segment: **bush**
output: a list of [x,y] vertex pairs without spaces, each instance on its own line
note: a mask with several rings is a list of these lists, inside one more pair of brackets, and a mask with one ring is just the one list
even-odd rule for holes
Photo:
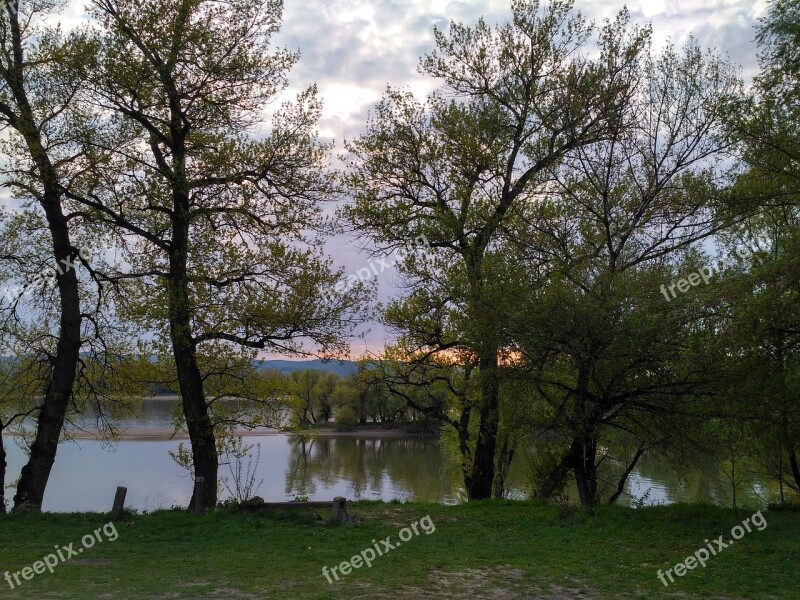
[[[568,483],[568,474],[557,481],[550,481],[568,448],[563,445],[546,445],[529,452],[528,481],[531,499],[539,499],[555,504],[564,505],[570,503],[566,490]],[[544,490],[547,485],[550,489]]]
[[336,412],[335,419],[335,425],[337,430],[343,431],[355,428],[358,423],[358,416],[352,407],[348,406],[343,406]]

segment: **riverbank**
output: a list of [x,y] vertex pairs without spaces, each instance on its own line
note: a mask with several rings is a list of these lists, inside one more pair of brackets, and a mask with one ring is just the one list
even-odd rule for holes
[[[241,428],[234,431],[235,436],[261,437],[266,436],[279,436],[289,434],[304,435],[310,437],[349,437],[369,439],[436,439],[439,435],[439,429],[422,430],[416,427],[397,427],[387,428],[380,424],[370,424],[362,426],[358,426],[347,430],[340,430],[331,425],[319,426],[296,430],[283,430],[259,428],[253,430]],[[119,430],[115,439],[133,441],[185,440],[189,439],[188,433],[184,431],[175,432],[174,427],[138,426]],[[65,434],[75,440],[103,440],[103,436],[99,430],[66,428]],[[25,435],[25,432],[17,431],[4,432],[5,436],[12,437]],[[30,430],[27,435],[33,435],[34,431]]]
[[[200,598],[390,598],[394,600],[425,598],[509,598],[586,599],[683,598],[751,599],[798,598],[800,511],[763,511],[763,522],[752,518],[752,511],[734,511],[715,507],[680,505],[639,509],[601,507],[596,514],[527,502],[487,501],[454,506],[365,502],[349,504],[349,511],[363,520],[353,525],[329,525],[326,510],[310,512],[245,513],[223,508],[201,518],[179,510],[130,517],[116,525],[117,536],[106,536],[108,528],[100,532],[103,541],[53,568],[12,589],[0,578],[1,597],[15,599],[54,597],[67,600],[91,597],[179,599]],[[72,544],[75,551],[109,520],[102,514],[0,515],[0,576],[35,564],[57,547]],[[747,517],[754,525],[731,545],[665,587],[656,573],[672,568],[722,534],[726,540]],[[383,553],[374,557],[367,550],[376,547]]]

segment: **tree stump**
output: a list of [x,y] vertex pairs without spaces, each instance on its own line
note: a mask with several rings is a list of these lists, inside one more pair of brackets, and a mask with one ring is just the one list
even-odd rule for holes
[[127,490],[126,487],[119,486],[117,488],[115,496],[111,513],[111,521],[118,520],[122,517]]

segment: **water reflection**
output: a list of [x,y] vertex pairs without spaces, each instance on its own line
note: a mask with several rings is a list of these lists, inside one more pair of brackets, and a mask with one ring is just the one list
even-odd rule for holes
[[368,439],[353,437],[321,437],[312,439],[296,436],[289,439],[290,451],[285,480],[285,492],[287,496],[316,496],[320,487],[332,488],[339,481],[347,481],[348,496],[357,499],[381,498],[451,503],[457,501],[455,476],[457,467],[440,448],[438,442],[415,439],[396,439],[388,438]]
[[[297,496],[306,496],[315,500],[329,500],[338,495],[353,499],[394,499],[451,503],[457,500],[456,465],[450,464],[437,443],[419,439],[366,439],[349,436],[311,439],[282,434],[260,436],[244,436],[244,444],[261,444],[261,457],[256,474],[256,481],[264,480],[257,493],[268,501],[290,500]],[[125,440],[110,448],[95,439],[61,443],[44,502],[44,511],[107,511],[117,485],[128,487],[128,505],[143,510],[188,504],[191,486],[187,473],[170,458],[168,452],[177,450],[178,440],[139,441]],[[8,480],[13,481],[18,477],[25,455],[19,446],[11,441],[8,445]],[[220,476],[232,479],[229,465],[221,465]]]
[[[415,501],[453,503],[463,499],[456,454],[430,438],[357,437],[350,435],[321,436],[312,438],[274,432],[268,435],[244,436],[244,444],[261,444],[261,457],[255,480],[264,482],[257,493],[268,501],[286,501],[302,495],[315,500],[329,500],[338,495],[353,499],[411,500]],[[128,486],[128,506],[143,510],[188,504],[191,493],[191,483],[186,472],[171,459],[168,452],[177,450],[179,440],[159,439],[140,441],[127,439],[111,447],[96,440],[82,440],[61,443],[43,509],[51,511],[105,511],[109,509],[116,485]],[[665,461],[644,457],[631,475],[622,503],[666,504],[677,502],[710,502],[729,503],[728,487],[719,475],[719,465],[702,469],[681,469],[682,476]],[[125,419],[121,424],[134,436],[158,430],[171,431],[177,399],[147,399],[141,407],[141,415]],[[509,475],[510,497],[526,497],[528,469],[524,453],[518,453]],[[13,438],[6,438],[8,461],[7,482],[13,482],[18,477],[25,455]],[[224,464],[220,469],[220,476],[231,478],[230,467]],[[91,429],[93,421],[88,417],[82,425]],[[747,500],[758,502],[752,495]]]

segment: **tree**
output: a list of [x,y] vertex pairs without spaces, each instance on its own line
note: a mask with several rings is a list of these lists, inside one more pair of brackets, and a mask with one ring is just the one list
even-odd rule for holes
[[322,373],[317,383],[316,389],[317,399],[317,403],[319,407],[320,417],[323,423],[329,422],[333,414],[334,408],[334,396],[340,377],[333,373]]
[[682,418],[703,394],[710,394],[717,377],[695,332],[702,329],[702,297],[675,289],[675,282],[689,275],[692,286],[708,281],[713,272],[688,250],[699,241],[722,229],[728,222],[718,220],[714,207],[720,205],[726,180],[715,175],[725,147],[718,137],[728,99],[738,92],[740,84],[732,66],[712,53],[703,53],[693,40],[680,51],[669,45],[662,52],[642,60],[626,106],[626,119],[617,122],[606,139],[571,151],[551,170],[554,184],[549,195],[536,204],[521,205],[508,232],[529,277],[531,292],[520,299],[511,330],[519,360],[526,367],[549,410],[544,413],[546,430],[564,435],[567,448],[544,493],[558,488],[559,477],[573,471],[583,506],[592,507],[600,500],[598,466],[613,457],[608,449],[613,439],[637,449],[622,467],[622,479],[612,484],[614,500],[644,451],[665,447],[670,438],[681,438]]
[[[3,182],[31,207],[37,206],[30,219],[36,232],[47,231],[47,238],[32,246],[43,253],[36,256],[4,253],[4,259],[13,261],[22,273],[49,269],[48,279],[55,279],[57,311],[50,309],[50,295],[39,285],[38,326],[34,336],[28,337],[15,325],[21,294],[3,299],[4,333],[8,335],[10,326],[25,339],[36,340],[13,349],[44,358],[42,400],[37,409],[37,428],[28,461],[23,467],[14,500],[15,508],[30,507],[40,510],[78,371],[82,341],[83,312],[77,266],[87,261],[80,254],[73,229],[80,217],[66,211],[64,203],[70,168],[78,159],[66,133],[71,127],[74,98],[82,82],[68,75],[67,63],[81,60],[86,51],[80,34],[65,37],[46,23],[55,6],[48,2],[6,2],[0,12],[0,126],[3,132]],[[42,320],[43,315],[53,316],[59,325],[49,326],[50,319]],[[34,282],[28,279],[20,289],[29,291]],[[29,253],[32,240],[27,240],[25,251]]]
[[349,406],[357,416],[358,424],[363,425],[367,423],[367,403],[368,387],[362,384],[357,373],[340,378],[331,397],[331,403],[335,406],[337,411],[344,406]]
[[289,395],[289,406],[297,422],[300,426],[310,423],[317,423],[317,418],[314,412],[316,402],[315,391],[321,374],[318,370],[307,369],[302,371],[295,371],[290,374],[288,389]]
[[[796,0],[772,0],[757,32],[761,73],[755,78],[752,92],[731,102],[728,117],[728,139],[733,140],[744,165],[739,171],[733,210],[741,210],[742,205],[749,210],[748,219],[729,232],[727,248],[747,243],[754,259],[731,273],[726,282],[725,309],[720,324],[722,341],[739,360],[738,368],[732,370],[732,393],[739,399],[743,388],[760,401],[757,405],[737,404],[737,409],[758,431],[761,458],[768,471],[780,484],[781,500],[785,497],[784,484],[800,491],[800,435],[797,410],[797,379],[800,318],[797,311],[798,288],[797,266],[800,255],[798,199],[800,195],[800,137],[798,133],[800,109],[800,3]],[[753,239],[768,242],[753,247]]]
[[752,93],[731,100],[728,116],[728,138],[737,144],[748,170],[743,174],[740,182],[742,201],[756,208],[765,205],[796,205],[800,186],[800,138],[797,125],[800,120],[800,28],[800,3],[796,0],[770,0],[768,11],[757,30],[756,40],[760,49],[759,59],[761,72],[755,79]]
[[800,408],[797,403],[800,368],[800,314],[798,310],[800,295],[800,280],[797,275],[797,257],[800,252],[800,212],[796,206],[769,206],[728,231],[725,247],[731,252],[738,247],[750,259],[741,261],[727,272],[719,303],[719,342],[735,360],[729,369],[729,385],[727,391],[738,428],[749,433],[751,445],[749,454],[758,458],[767,477],[779,483],[781,501],[785,500],[785,486],[800,493]]
[[[456,400],[459,416],[430,412],[458,430],[467,496],[473,500],[492,496],[499,422],[500,366],[509,316],[501,311],[512,302],[500,285],[504,262],[497,252],[498,241],[516,205],[528,203],[545,189],[547,175],[570,151],[606,138],[612,125],[623,118],[639,58],[649,37],[649,30],[628,29],[627,13],[601,28],[598,36],[599,56],[593,60],[584,56],[589,39],[597,30],[574,11],[572,1],[557,0],[543,7],[538,0],[512,2],[513,21],[493,29],[481,19],[475,27],[451,22],[449,34],[435,29],[436,51],[422,59],[419,71],[439,81],[442,88],[421,104],[409,93],[390,89],[378,106],[365,135],[348,144],[353,166],[346,179],[356,198],[346,214],[355,230],[366,233],[374,243],[386,249],[401,247],[409,237],[425,237],[431,246],[425,258],[412,253],[401,267],[411,289],[407,297],[390,307],[384,320],[402,335],[401,350],[391,358],[409,364],[408,381],[418,385],[421,373],[443,375],[442,367],[448,363],[462,367],[448,373],[472,381],[468,396]],[[468,431],[472,420],[477,422],[475,433]]]
[[202,505],[208,509],[216,505],[218,463],[213,398],[207,397],[204,357],[227,356],[230,362],[210,360],[216,376],[236,389],[240,368],[260,350],[302,353],[304,339],[317,343],[324,354],[345,351],[344,334],[353,323],[352,313],[362,302],[359,285],[325,304],[314,301],[317,290],[331,285],[337,278],[309,233],[319,228],[319,202],[327,199],[330,189],[326,168],[327,147],[317,142],[315,130],[321,107],[313,86],[274,112],[270,134],[258,139],[253,132],[268,105],[286,86],[286,76],[298,56],[269,46],[281,23],[282,5],[279,1],[235,0],[222,4],[208,0],[177,0],[152,4],[131,0],[94,0],[90,10],[103,27],[96,62],[80,71],[89,83],[81,100],[94,108],[94,125],[78,132],[92,161],[81,178],[81,194],[70,195],[98,220],[126,237],[128,269],[109,274],[122,313],[156,334],[158,354],[171,354],[180,390],[195,475],[205,478]]

